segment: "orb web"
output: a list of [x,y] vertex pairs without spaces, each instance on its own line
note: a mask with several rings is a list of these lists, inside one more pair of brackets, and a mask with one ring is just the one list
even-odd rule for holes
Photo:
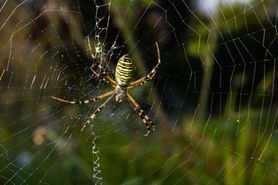
[[[88,0],[84,1],[32,1],[28,0],[0,2],[0,104],[0,184],[170,184],[275,184],[277,177],[277,83],[277,3],[273,1],[258,0],[194,1],[161,1],[157,0],[127,1]],[[51,96],[72,100],[83,100],[97,96],[113,89],[89,70],[93,63],[92,53],[113,77],[118,58],[127,53],[131,56],[136,66],[134,79],[144,76],[156,65],[157,57],[155,42],[159,43],[161,58],[161,64],[154,80],[141,87],[131,89],[130,93],[139,103],[156,125],[156,131],[145,137],[146,129],[141,119],[126,100],[120,105],[112,99],[107,105],[95,118],[90,125],[83,126],[102,102],[82,105],[71,105],[53,100]],[[92,50],[88,50],[88,42],[92,46]]]

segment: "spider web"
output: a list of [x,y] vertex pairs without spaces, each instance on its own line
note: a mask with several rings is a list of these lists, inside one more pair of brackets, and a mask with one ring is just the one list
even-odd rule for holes
[[[7,184],[252,184],[276,184],[278,172],[277,97],[277,27],[278,11],[276,1],[267,0],[233,0],[217,1],[201,0],[197,1],[181,0],[132,0],[128,1],[116,0],[54,1],[8,0],[0,2],[0,100],[0,184]],[[100,60],[113,78],[118,57],[129,52],[136,65],[134,80],[147,74],[157,62],[155,42],[159,43],[162,62],[154,80],[141,87],[129,91],[156,124],[156,131],[145,137],[146,129],[142,121],[126,100],[121,105],[111,100],[90,125],[83,129],[84,124],[102,102],[83,105],[70,105],[52,100],[51,96],[74,100],[83,100],[97,96],[113,89],[91,73],[90,67],[92,63],[86,42],[90,41],[94,54],[98,54]]]

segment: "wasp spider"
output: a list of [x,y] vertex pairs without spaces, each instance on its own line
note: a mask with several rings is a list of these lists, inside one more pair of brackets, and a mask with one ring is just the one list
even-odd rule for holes
[[[83,104],[92,103],[98,100],[103,100],[107,98],[94,112],[87,121],[84,127],[92,121],[95,117],[97,113],[101,111],[103,107],[105,107],[106,103],[114,97],[118,103],[122,102],[123,98],[127,97],[134,109],[140,117],[144,123],[148,131],[145,136],[149,134],[151,130],[155,130],[153,122],[144,112],[144,111],[132,96],[128,93],[128,89],[131,89],[140,86],[153,79],[157,71],[159,64],[161,63],[160,58],[160,52],[159,47],[156,41],[157,56],[158,60],[156,66],[145,76],[135,81],[131,81],[131,77],[134,69],[134,64],[130,57],[126,54],[119,58],[116,68],[115,75],[115,80],[111,78],[109,74],[107,73],[107,69],[100,63],[98,59],[100,54],[99,49],[96,48],[96,52],[94,55],[90,44],[89,37],[87,37],[87,48],[93,60],[93,63],[90,69],[97,77],[105,81],[106,83],[111,85],[114,89],[99,96],[86,100],[77,100],[73,101],[67,100],[52,96],[53,99],[62,102],[72,104]],[[99,71],[98,73],[95,71]]]

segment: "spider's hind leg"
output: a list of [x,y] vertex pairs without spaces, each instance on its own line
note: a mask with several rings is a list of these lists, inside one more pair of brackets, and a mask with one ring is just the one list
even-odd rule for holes
[[159,66],[161,62],[160,56],[160,52],[159,47],[157,42],[156,41],[157,55],[158,60],[156,66],[154,66],[152,70],[145,76],[141,78],[130,83],[130,85],[128,86],[128,90],[129,89],[140,86],[144,85],[146,83],[154,78]]
[[112,79],[108,73],[107,68],[102,65],[100,61],[100,59],[103,57],[99,56],[102,52],[101,46],[98,44],[95,49],[95,52],[93,52],[90,42],[89,36],[87,36],[85,41],[86,43],[87,50],[93,61],[91,62],[93,62],[90,68],[89,68],[97,78],[101,78],[105,82],[113,87],[114,87],[117,85],[116,81]]

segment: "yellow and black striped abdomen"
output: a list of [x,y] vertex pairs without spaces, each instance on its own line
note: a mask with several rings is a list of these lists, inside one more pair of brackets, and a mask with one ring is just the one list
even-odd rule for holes
[[134,67],[134,65],[131,59],[128,55],[124,55],[119,59],[116,67],[116,71],[115,75],[116,81],[120,86],[124,86],[128,85],[131,79]]

